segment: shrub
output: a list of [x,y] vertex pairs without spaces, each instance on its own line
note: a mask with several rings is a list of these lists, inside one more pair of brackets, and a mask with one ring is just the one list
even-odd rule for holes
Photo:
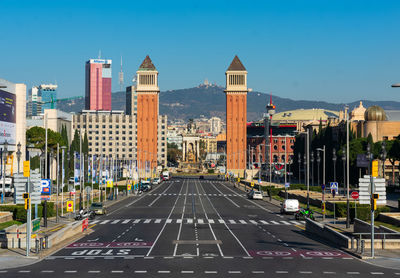
[[[350,205],[350,218],[352,222],[355,217],[355,212],[357,209],[357,218],[361,220],[367,221],[371,220],[371,209],[369,204],[358,205],[355,207],[353,202],[351,202]],[[347,215],[347,203],[345,202],[335,203],[335,211],[336,217],[346,217]],[[389,212],[390,208],[386,206],[379,206],[375,212],[375,219],[382,212]]]

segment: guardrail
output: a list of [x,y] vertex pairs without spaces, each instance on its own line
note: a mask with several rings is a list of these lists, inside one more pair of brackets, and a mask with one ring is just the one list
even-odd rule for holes
[[[376,246],[376,248],[380,248],[379,247],[375,241],[377,241],[382,244],[380,249],[386,249],[386,245],[389,241],[392,244],[396,244],[397,248],[390,248],[393,249],[399,249],[400,247],[400,233],[374,233],[377,237],[374,238],[374,242]],[[354,238],[353,236],[356,236],[356,252],[358,252],[362,254],[364,253],[366,247],[366,243],[368,243],[368,241],[371,246],[371,238],[366,238],[371,236],[371,233],[354,233],[352,234],[351,243],[351,249],[354,249]],[[398,239],[388,238],[393,236],[395,237],[399,237]],[[364,235],[364,240],[363,238]]]
[[[19,235],[24,234],[28,234],[25,232],[14,232],[0,231],[0,246],[1,248],[12,249],[26,249],[26,237],[24,238],[20,238]],[[34,251],[37,255],[42,249],[47,249],[49,245],[48,236],[46,235],[43,237],[39,238],[35,238],[35,244]],[[7,235],[17,235],[17,238],[13,237],[7,239]]]

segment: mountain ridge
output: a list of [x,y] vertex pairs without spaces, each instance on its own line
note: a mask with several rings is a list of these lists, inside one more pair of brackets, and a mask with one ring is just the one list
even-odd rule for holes
[[[160,100],[159,110],[160,114],[166,114],[169,119],[178,119],[187,120],[190,118],[197,118],[202,115],[208,118],[214,116],[225,118],[226,100],[223,87],[212,85],[200,85],[196,87],[181,89],[164,91],[160,92],[159,100]],[[273,102],[276,106],[276,112],[281,112],[298,109],[309,109],[316,108],[336,111],[343,110],[344,106],[347,104],[351,110],[358,105],[362,101],[365,108],[374,105],[378,105],[387,110],[400,110],[400,102],[394,101],[381,101],[360,100],[347,103],[331,103],[324,101],[294,100],[272,95]],[[259,120],[266,111],[265,107],[269,99],[269,94],[254,91],[248,93],[247,102],[247,117],[248,121]],[[76,97],[78,98],[58,101],[57,105],[58,109],[67,112],[78,112],[84,109],[84,97]],[[112,110],[126,110],[126,93],[122,91],[112,93]]]

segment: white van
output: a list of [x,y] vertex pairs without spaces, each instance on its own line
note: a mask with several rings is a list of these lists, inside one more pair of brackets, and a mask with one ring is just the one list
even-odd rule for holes
[[295,213],[295,212],[299,211],[299,201],[296,199],[285,199],[281,204],[281,214],[291,213]]
[[[5,195],[6,197],[11,196],[13,196],[14,192],[14,186],[12,184],[12,179],[6,177],[5,180],[5,191],[4,189]],[[0,193],[4,192],[3,191],[3,179],[0,179]]]

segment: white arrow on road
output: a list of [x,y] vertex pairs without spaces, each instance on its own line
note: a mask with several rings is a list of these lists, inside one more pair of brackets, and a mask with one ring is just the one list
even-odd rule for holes
[[135,238],[134,241],[143,241],[143,239]]
[[95,238],[97,239],[87,240],[89,242],[94,242],[99,240],[99,238]]

